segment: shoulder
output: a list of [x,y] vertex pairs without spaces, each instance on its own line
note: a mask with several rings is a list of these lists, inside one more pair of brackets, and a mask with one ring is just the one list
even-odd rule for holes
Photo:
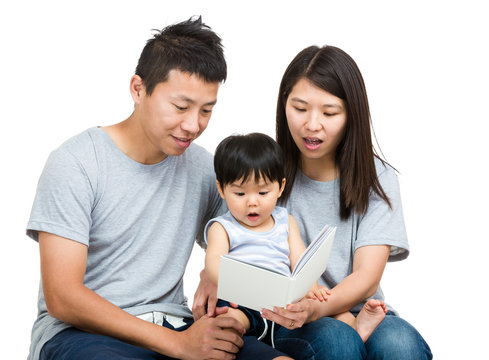
[[76,169],[80,170],[84,173],[86,173],[88,169],[97,167],[97,152],[92,134],[93,128],[91,128],[70,138],[63,143],[50,154],[46,162],[45,171],[53,169],[62,173],[64,168],[70,172]]
[[398,186],[398,179],[397,172],[391,165],[377,157],[374,158],[375,163],[376,171],[380,184],[384,187]]

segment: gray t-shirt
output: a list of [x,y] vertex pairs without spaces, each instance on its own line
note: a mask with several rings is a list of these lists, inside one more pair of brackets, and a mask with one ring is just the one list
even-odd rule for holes
[[[391,245],[389,261],[396,261],[405,259],[409,255],[409,250],[403,215],[398,181],[394,170],[388,165],[384,166],[380,160],[375,159],[376,168],[380,184],[391,202],[392,208],[375,194],[371,194],[367,212],[361,216],[354,212],[347,221],[340,220],[339,209],[339,179],[329,182],[323,182],[315,181],[309,178],[299,170],[296,176],[295,182],[286,206],[290,214],[295,217],[299,225],[301,235],[307,246],[326,223],[337,227],[335,238],[326,271],[320,279],[319,283],[332,288],[353,272],[353,254],[359,247],[371,245]],[[384,295],[380,287],[372,298],[384,300]],[[364,304],[362,303],[352,309],[353,312],[358,312]],[[389,309],[394,310],[389,305]]]
[[[183,292],[183,275],[197,235],[203,242],[203,229],[208,220],[218,215],[222,202],[216,188],[211,154],[196,144],[192,144],[181,156],[169,156],[158,164],[144,165],[129,158],[119,150],[105,131],[99,128],[91,128],[67,141],[50,155],[39,181],[30,219],[27,226],[27,233],[33,240],[38,240],[38,231],[49,232],[89,246],[84,284],[104,298],[131,314],[136,315],[152,311],[160,311],[183,317],[192,317]],[[68,326],[48,315],[40,283],[38,307],[39,312],[32,331],[32,341],[29,359],[37,359],[44,343]]]

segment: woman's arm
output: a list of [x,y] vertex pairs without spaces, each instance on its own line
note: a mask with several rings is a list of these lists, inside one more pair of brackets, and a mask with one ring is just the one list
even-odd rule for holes
[[[310,322],[325,316],[333,316],[348,311],[356,305],[373,295],[376,291],[379,285],[389,254],[390,246],[386,245],[371,245],[359,248],[355,251],[353,265],[353,272],[335,287],[331,290],[331,294],[326,302],[321,302],[308,299],[304,299],[295,304],[289,304],[286,309],[276,308],[274,312],[267,310],[263,311],[264,317],[288,328],[301,327],[304,323]],[[291,327],[290,324],[295,324]]]
[[231,353],[237,352],[243,341],[237,335],[221,329],[227,327],[242,333],[244,329],[238,322],[230,318],[210,319],[206,317],[195,323],[187,330],[180,333],[142,320],[129,314],[86,287],[83,283],[87,260],[87,246],[77,242],[48,233],[40,232],[39,237],[43,291],[48,311],[51,316],[82,330],[93,333],[106,335],[177,358],[216,358],[223,355],[227,358],[232,358]]

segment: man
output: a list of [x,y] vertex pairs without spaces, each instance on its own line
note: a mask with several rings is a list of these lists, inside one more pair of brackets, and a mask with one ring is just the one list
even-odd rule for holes
[[[34,325],[29,359],[165,359],[169,358],[196,359],[232,359],[243,344],[243,328],[235,319],[205,316],[194,322],[183,293],[182,277],[196,236],[201,236],[204,224],[219,212],[221,201],[216,189],[211,155],[202,148],[192,143],[206,128],[216,101],[219,85],[226,77],[226,66],[220,38],[198,18],[167,27],[147,42],[130,83],[130,92],[135,104],[134,111],[126,120],[112,126],[91,128],[67,141],[50,155],[40,179],[27,231],[28,235],[39,242],[42,276],[38,317]],[[216,309],[217,314],[227,309]]]

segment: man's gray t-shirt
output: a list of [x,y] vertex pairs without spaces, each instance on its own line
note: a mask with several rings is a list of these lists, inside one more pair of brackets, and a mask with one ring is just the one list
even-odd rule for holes
[[[203,229],[207,221],[218,214],[222,203],[216,188],[211,154],[196,144],[192,144],[181,156],[169,156],[159,163],[151,165],[144,165],[129,158],[119,150],[105,131],[99,128],[91,128],[67,141],[50,155],[40,178],[31,216],[27,226],[27,233],[33,240],[38,240],[38,231],[51,233],[87,245],[88,255],[84,284],[99,295],[131,314],[136,315],[152,311],[160,311],[183,317],[192,317],[183,292],[183,275],[197,235],[202,242]],[[37,359],[42,345],[57,333],[69,326],[49,316],[47,312],[41,284],[38,303],[39,313],[33,328],[31,349],[29,359]]]
[[[328,287],[332,288],[353,272],[353,254],[359,247],[371,245],[391,245],[389,261],[396,261],[405,259],[409,255],[409,250],[403,215],[398,181],[394,170],[389,166],[383,164],[380,160],[375,159],[376,168],[379,181],[391,203],[391,210],[386,202],[373,193],[370,197],[368,211],[362,215],[354,213],[345,221],[341,220],[339,213],[339,179],[328,182],[314,181],[298,170],[293,188],[286,205],[289,212],[298,222],[302,238],[307,245],[312,241],[326,223],[337,227],[336,233],[332,249],[325,273],[320,278],[319,283]],[[384,300],[384,295],[380,287],[372,298]],[[358,312],[364,304],[362,303],[352,309],[353,312]],[[389,305],[389,309],[394,310]]]

